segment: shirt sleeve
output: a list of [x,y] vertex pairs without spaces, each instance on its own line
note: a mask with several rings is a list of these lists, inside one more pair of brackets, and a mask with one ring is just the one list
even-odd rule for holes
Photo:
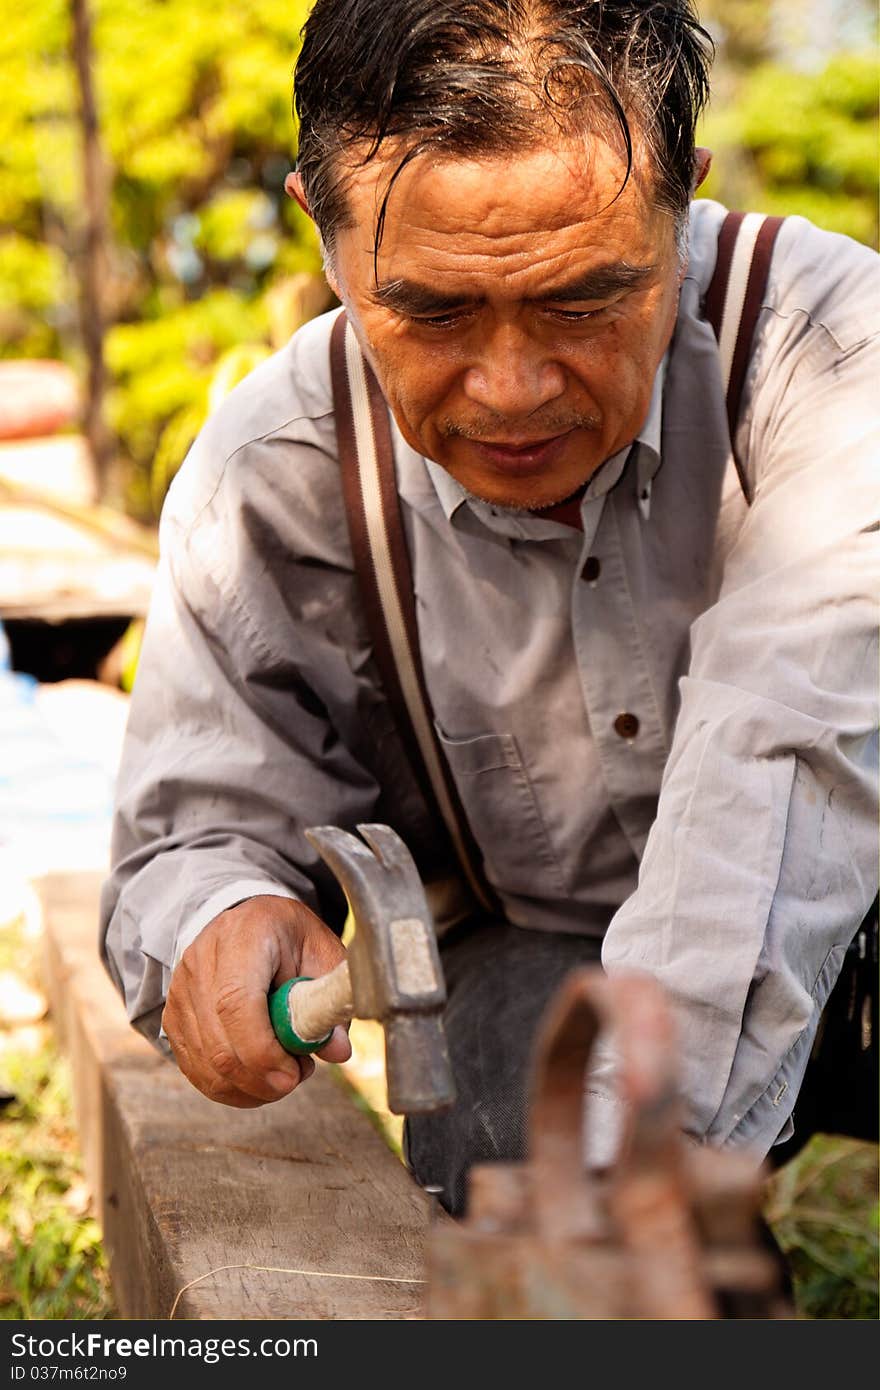
[[[110,874],[103,887],[101,910],[105,960],[134,1025],[161,1048],[161,1015],[172,969],[197,934],[217,913],[258,892],[302,899],[340,931],[346,910],[339,886],[303,836],[308,825],[352,824],[373,819],[378,787],[355,746],[356,706],[364,704],[364,682],[347,625],[354,623],[338,515],[311,524],[324,511],[314,450],[256,442],[215,479],[199,456],[216,445],[216,432],[208,430],[171,489],[160,527],[161,554],[133,695],[117,787]],[[299,506],[287,507],[281,484],[301,464]],[[287,518],[283,537],[274,528],[278,516]]]
[[[823,1007],[841,968],[844,954],[877,891],[878,456],[876,390],[880,361],[877,338],[863,332],[866,304],[877,300],[877,259],[845,239],[815,232],[810,255],[815,314],[778,298],[762,312],[739,443],[747,452],[755,499],[726,563],[718,601],[692,625],[690,670],[680,683],[680,712],[636,891],[611,920],[602,954],[605,968],[643,968],[660,980],[672,1002],[678,1025],[685,1132],[698,1141],[747,1146],[760,1156],[791,1131],[791,1115]],[[785,234],[781,275],[786,273],[795,227]]]

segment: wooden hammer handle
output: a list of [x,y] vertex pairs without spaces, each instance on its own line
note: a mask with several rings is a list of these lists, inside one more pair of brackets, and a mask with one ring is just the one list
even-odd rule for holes
[[296,1034],[305,1042],[325,1039],[335,1025],[348,1023],[353,1015],[352,995],[348,960],[343,960],[335,969],[325,975],[299,982],[289,991],[288,1004],[291,1024]]

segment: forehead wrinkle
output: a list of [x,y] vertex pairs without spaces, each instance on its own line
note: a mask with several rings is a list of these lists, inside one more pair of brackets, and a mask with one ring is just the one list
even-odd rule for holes
[[[602,224],[611,210],[603,205],[601,192],[597,189],[594,196],[560,198],[557,190],[530,190],[520,204],[500,199],[485,184],[471,192],[460,186],[455,189],[454,201],[442,186],[423,200],[422,207],[401,203],[396,220],[398,229],[422,221],[430,233],[436,238],[451,237],[459,244],[466,241],[475,245],[478,255],[480,245],[485,245],[489,254],[504,253],[508,243],[514,246],[525,237],[538,242],[569,233],[575,234],[588,223]],[[618,205],[618,212],[626,216],[629,209]],[[388,236],[392,233],[393,222],[389,221]],[[442,226],[434,219],[442,217]]]
[[[640,141],[636,141],[632,172],[624,188],[621,155],[596,131],[585,137],[574,137],[556,145],[537,139],[516,158],[504,151],[464,156],[428,149],[407,165],[395,187],[392,200],[400,212],[412,200],[428,211],[435,202],[446,221],[455,215],[454,200],[458,200],[462,210],[455,234],[474,231],[473,220],[479,215],[489,236],[508,234],[512,209],[508,202],[492,202],[491,190],[493,166],[531,166],[535,172],[528,202],[524,202],[522,231],[535,230],[536,209],[541,206],[542,230],[550,232],[577,225],[583,218],[598,218],[635,199],[651,202],[650,166],[645,168]],[[406,145],[392,145],[384,156],[349,168],[349,198],[359,187],[368,193],[376,217],[381,206],[388,175],[406,151]],[[580,192],[580,197],[558,199],[551,186],[558,181],[558,172],[563,171]],[[446,179],[451,174],[455,182],[452,197]],[[391,216],[386,230],[391,231]]]
[[[436,221],[431,219],[431,209],[408,209],[389,224],[379,261],[385,265],[384,279],[409,278],[422,279],[424,274],[520,277],[531,272],[554,278],[588,271],[591,261],[615,259],[636,264],[654,261],[655,246],[647,241],[633,209],[619,208],[611,221],[569,206],[557,227],[546,220],[536,226],[534,209],[527,223],[511,228],[510,206],[496,205],[493,218],[474,226],[474,210],[445,208]],[[361,252],[372,255],[372,247],[365,238]]]
[[558,227],[530,222],[517,227],[510,227],[509,207],[497,206],[496,228],[483,222],[474,226],[474,213],[466,210],[453,221],[453,210],[447,207],[442,214],[443,222],[432,220],[430,209],[415,217],[411,209],[389,226],[383,253],[387,258],[402,256],[405,260],[425,258],[443,267],[467,260],[479,271],[507,262],[509,274],[533,266],[537,259],[552,265],[588,249],[593,220],[589,215],[570,214],[566,225]]
[[[494,282],[501,280],[516,281],[539,270],[545,277],[559,278],[565,275],[573,257],[585,247],[573,236],[567,238],[564,245],[545,243],[555,234],[510,233],[502,239],[484,235],[473,228],[466,236],[444,228],[411,228],[404,223],[396,225],[389,235],[380,254],[380,284],[406,279],[418,283],[445,281],[463,283],[488,279]],[[373,254],[365,239],[359,251],[365,260]]]
[[[505,248],[482,237],[483,249],[477,251],[468,240],[450,235],[447,242],[409,241],[404,235],[396,246],[388,244],[380,258],[385,270],[380,275],[379,285],[389,286],[404,281],[419,287],[452,285],[452,292],[470,298],[467,286],[489,284],[510,297],[539,298],[562,287],[593,277],[598,281],[605,270],[619,269],[623,288],[633,287],[636,280],[646,279],[646,269],[655,269],[652,248],[646,246],[636,250],[635,260],[625,250],[606,243],[593,245],[578,237],[566,238],[564,244],[542,245],[539,238],[510,237],[514,244]],[[379,303],[388,298],[380,293]]]

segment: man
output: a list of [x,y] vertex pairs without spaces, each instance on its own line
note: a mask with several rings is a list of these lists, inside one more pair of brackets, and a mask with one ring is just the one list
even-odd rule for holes
[[[748,1146],[759,1156],[785,1138],[822,1009],[875,891],[877,501],[873,407],[878,351],[869,303],[877,257],[792,217],[777,237],[734,438],[749,505],[734,468],[715,339],[703,309],[725,210],[690,198],[709,166],[693,135],[707,88],[707,45],[686,1],[487,0],[481,5],[414,0],[318,0],[306,26],[296,81],[301,147],[289,190],[318,223],[328,276],[391,412],[397,484],[413,571],[420,651],[437,732],[500,912],[467,911],[441,940],[458,1102],[453,1110],[407,1123],[408,1160],[419,1181],[440,1184],[447,1208],[462,1211],[467,1167],[476,1159],[522,1155],[526,1070],[537,1018],[567,971],[583,961],[649,970],[676,1008],[686,1132],[693,1141]],[[303,836],[308,825],[387,821],[403,836],[428,880],[451,871],[377,672],[342,505],[329,357],[333,314],[314,321],[239,387],[208,424],[171,489],[162,520],[162,561],[142,655],[119,784],[113,872],[103,897],[107,960],[136,1027],[167,1048],[196,1087],[227,1105],[259,1105],[291,1092],[315,1065],[285,1054],[270,1031],[265,994],[290,975],[323,973],[342,959],[340,891]],[[588,1149],[592,1162],[613,1156],[617,1110],[608,1066],[589,1082]],[[349,1043],[338,1029],[320,1056],[344,1061]]]

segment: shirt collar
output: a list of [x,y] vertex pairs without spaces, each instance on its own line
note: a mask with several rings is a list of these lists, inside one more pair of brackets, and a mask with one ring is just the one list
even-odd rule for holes
[[[655,377],[648,411],[643,426],[632,443],[604,462],[591,479],[584,496],[584,505],[592,502],[608,493],[620,479],[633,450],[636,454],[637,489],[643,516],[649,515],[651,484],[660,466],[664,385],[668,356],[668,352],[662,360]],[[481,520],[489,522],[502,516],[518,523],[517,530],[526,525],[553,528],[554,535],[561,529],[561,523],[531,516],[527,513],[507,512],[471,496],[447,471],[434,461],[426,458],[425,463],[442,508],[448,520],[452,520],[457,511],[465,505]]]

